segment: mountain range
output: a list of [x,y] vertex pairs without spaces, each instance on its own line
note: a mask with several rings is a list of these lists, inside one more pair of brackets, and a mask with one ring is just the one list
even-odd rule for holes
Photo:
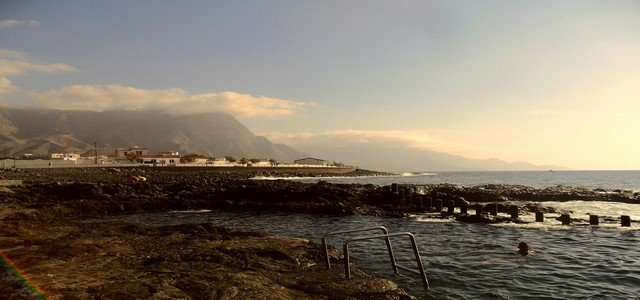
[[93,155],[94,143],[97,143],[99,154],[112,155],[117,147],[145,146],[153,153],[165,151],[177,151],[181,154],[193,153],[205,155],[256,158],[270,158],[283,162],[289,162],[301,158],[302,154],[285,145],[272,143],[264,137],[256,135],[231,115],[222,113],[210,113],[186,115],[175,115],[162,112],[122,111],[106,111],[102,112],[70,110],[6,108],[0,108],[0,153],[6,156],[17,155],[25,153],[38,154],[62,152]]
[[255,134],[231,115],[224,113],[211,113],[178,115],[157,111],[90,111],[0,107],[0,156],[8,157],[22,154],[69,153],[92,155],[96,143],[100,155],[113,155],[117,147],[145,146],[153,153],[175,150],[181,154],[193,154],[255,158],[271,158],[280,162],[291,162],[305,156],[312,156],[330,161],[342,162],[368,169],[386,171],[421,171],[532,170],[564,169],[557,166],[539,166],[524,162],[508,162],[496,159],[481,160],[428,150],[394,146],[387,143],[363,144],[353,141],[348,145],[337,146],[329,140],[308,144],[298,144],[295,140],[289,141],[297,150],[283,144],[273,143],[266,138]]
[[396,147],[392,145],[355,144],[338,147],[315,145],[311,148],[293,146],[306,153],[330,158],[337,161],[350,162],[356,162],[359,166],[367,169],[399,172],[404,171],[416,172],[431,171],[509,171],[556,170],[567,170],[563,167],[552,165],[536,165],[525,162],[509,162],[493,158],[487,159],[473,159],[457,155],[428,150],[402,147]]

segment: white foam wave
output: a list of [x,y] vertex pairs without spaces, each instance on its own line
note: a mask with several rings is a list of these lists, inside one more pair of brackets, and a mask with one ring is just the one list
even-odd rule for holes
[[571,218],[577,218],[584,219],[588,221],[590,213],[601,217],[620,218],[621,215],[626,215],[630,216],[632,220],[640,220],[640,204],[634,204],[613,202],[593,201],[577,201],[557,202],[544,202],[544,205],[571,212]]
[[436,176],[437,174],[438,173],[424,172],[404,172],[399,176],[404,177],[409,177],[426,176]]
[[[520,214],[519,219],[525,223],[501,223],[491,224],[491,226],[516,228],[525,229],[550,230],[573,230],[597,228],[603,228],[621,231],[640,231],[640,204],[631,204],[610,202],[582,201],[571,201],[567,202],[545,202],[543,205],[569,212],[572,220],[571,225],[563,225],[559,219],[561,214],[559,213],[544,213],[544,222],[536,222],[535,218],[535,214],[531,213]],[[451,222],[455,222],[455,219],[441,218],[440,213],[427,213],[409,216],[420,222],[444,223]],[[631,217],[632,222],[631,227],[622,227],[620,221],[621,215],[627,215]],[[590,214],[598,215],[600,221],[598,226],[591,226],[589,222]],[[497,216],[508,217],[509,215],[500,212]],[[469,213],[475,213],[472,209]]]
[[391,178],[400,176],[402,175],[372,175],[368,176],[329,176],[307,177],[300,176],[284,177],[260,176],[256,176],[251,178],[251,180],[302,180],[302,181],[306,180],[310,181],[317,180],[345,179],[351,179],[382,178]]

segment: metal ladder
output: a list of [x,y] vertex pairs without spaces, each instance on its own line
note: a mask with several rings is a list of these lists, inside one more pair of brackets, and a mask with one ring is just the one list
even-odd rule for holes
[[[421,276],[422,281],[426,289],[429,290],[429,284],[424,269],[414,235],[408,232],[393,233],[389,234],[387,229],[381,226],[380,226],[366,228],[331,232],[322,237],[322,243],[325,256],[326,268],[330,270],[330,263],[328,251],[327,240],[328,237],[350,233],[369,231],[381,231],[384,233],[377,235],[361,236],[349,239],[346,240],[343,244],[343,249],[345,260],[344,264],[345,272],[345,277],[350,280],[351,276],[350,267],[349,244],[352,242],[377,239],[383,239],[385,240],[391,263],[394,274],[398,274],[398,268]],[[418,270],[413,269],[406,267],[397,264],[394,255],[390,237],[394,237],[396,236],[408,236],[411,242]]]

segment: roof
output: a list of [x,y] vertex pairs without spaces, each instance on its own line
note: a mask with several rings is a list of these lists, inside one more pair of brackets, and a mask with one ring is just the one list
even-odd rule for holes
[[181,156],[177,155],[167,155],[157,154],[155,155],[140,155],[139,158],[181,158]]
[[321,161],[325,161],[327,160],[320,159],[309,157],[305,158],[304,158],[296,160],[293,162],[297,161],[306,160],[314,160]]

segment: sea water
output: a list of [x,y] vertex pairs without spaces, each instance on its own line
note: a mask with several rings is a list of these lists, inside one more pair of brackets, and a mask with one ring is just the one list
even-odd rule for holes
[[[370,183],[378,185],[388,185],[392,183],[405,184],[430,184],[447,183],[468,186],[490,184],[506,184],[523,185],[541,188],[561,185],[567,186],[593,188],[618,189],[640,191],[640,171],[479,171],[475,172],[408,172],[400,173],[396,176],[348,177],[285,178],[306,182],[312,182],[321,180],[333,183],[358,183],[365,184]],[[263,177],[260,179],[276,179]]]
[[[264,231],[270,234],[309,239],[318,242],[327,232],[383,225],[391,232],[412,232],[415,236],[431,289],[426,292],[418,276],[402,270],[398,276],[392,273],[386,248],[382,240],[366,241],[350,244],[350,258],[356,266],[396,282],[407,291],[421,299],[640,299],[640,232],[637,222],[631,228],[580,225],[564,226],[549,218],[542,224],[524,225],[495,225],[469,224],[446,220],[437,220],[415,216],[403,219],[366,216],[336,216],[262,212],[201,211],[197,212],[171,212],[120,216],[119,219],[155,225],[165,225],[185,223],[213,222],[241,230]],[[416,263],[408,240],[398,237],[393,239],[393,246],[399,264],[408,267],[415,267]],[[534,248],[529,255],[524,256],[517,253],[517,244],[521,241],[528,241]],[[328,242],[340,249],[343,241],[351,236],[331,237]],[[341,264],[332,266],[342,270]]]
[[[242,230],[265,231],[270,234],[304,238],[318,242],[327,232],[383,225],[391,232],[410,232],[415,235],[431,289],[426,292],[418,275],[402,271],[397,276],[392,273],[384,243],[379,240],[358,242],[350,245],[352,262],[358,267],[394,281],[419,299],[640,299],[640,222],[640,204],[601,202],[570,201],[566,202],[545,202],[545,204],[572,212],[573,224],[564,226],[551,215],[545,215],[545,223],[536,223],[532,214],[521,215],[529,224],[498,224],[494,225],[461,223],[448,219],[435,219],[426,214],[402,219],[367,216],[337,216],[263,212],[198,211],[143,214],[117,217],[122,219],[156,225],[205,222],[210,221]],[[321,178],[336,183],[368,183],[384,185],[391,183],[449,183],[472,185],[493,183],[520,184],[539,187],[563,185],[603,188],[640,190],[640,171],[620,171],[616,172],[487,172],[413,173],[397,177],[339,178]],[[416,265],[409,241],[400,237],[392,240],[399,264],[410,268]],[[617,217],[621,214],[631,215],[634,221],[631,227],[622,227],[616,222],[603,222],[601,226],[588,226],[588,214],[595,211],[603,217]],[[525,256],[516,253],[519,241],[528,241],[534,250]],[[347,237],[331,237],[328,242],[339,249]],[[317,182],[317,178],[299,180]]]

